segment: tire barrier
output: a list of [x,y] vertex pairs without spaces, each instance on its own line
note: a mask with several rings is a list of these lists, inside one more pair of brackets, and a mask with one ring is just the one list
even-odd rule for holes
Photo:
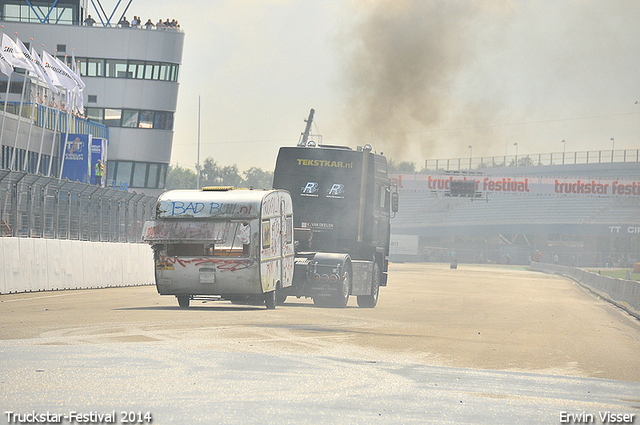
[[530,263],[530,270],[561,275],[569,278],[577,282],[597,295],[623,309],[640,320],[640,282],[614,278],[587,271],[583,269],[557,265],[537,262]]
[[153,254],[150,246],[146,244],[96,242],[33,238],[0,238],[0,294],[54,290],[100,288],[126,286],[148,285],[154,283],[154,271]]

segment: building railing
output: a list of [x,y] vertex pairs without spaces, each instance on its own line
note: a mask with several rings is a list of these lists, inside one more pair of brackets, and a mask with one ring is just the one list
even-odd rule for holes
[[[71,114],[64,112],[57,113],[55,109],[46,107],[40,104],[26,102],[22,104],[22,109],[20,112],[20,102],[14,102],[8,101],[6,107],[6,113],[16,115],[21,114],[20,116],[30,120],[33,115],[34,125],[59,132],[66,132],[68,120],[70,125],[69,129],[69,133],[92,134],[94,137],[108,139],[108,129],[105,125]],[[4,102],[0,102],[0,118],[4,107]],[[36,110],[32,111],[35,104]]]
[[611,150],[589,151],[567,152],[536,154],[510,155],[487,157],[473,157],[449,159],[426,159],[424,165],[424,171],[451,170],[469,170],[498,167],[516,167],[562,165],[606,163],[640,162],[640,149],[631,149],[629,150]]
[[106,188],[17,171],[0,170],[0,236],[58,239],[110,242],[140,242],[144,220],[153,216],[156,205],[157,197]]
[[0,22],[4,21],[12,23],[14,22],[21,23],[37,23],[41,24],[45,23],[58,25],[77,26],[120,29],[137,30],[168,31],[183,32],[179,26],[165,25],[158,27],[156,22],[152,21],[153,25],[149,26],[146,25],[146,21],[133,27],[129,21],[129,26],[123,26],[116,22],[102,22],[96,21],[92,24],[85,22],[76,22],[66,19],[59,19],[54,22],[50,20],[46,21],[35,16],[34,15],[25,17],[23,16],[14,16],[5,13]]

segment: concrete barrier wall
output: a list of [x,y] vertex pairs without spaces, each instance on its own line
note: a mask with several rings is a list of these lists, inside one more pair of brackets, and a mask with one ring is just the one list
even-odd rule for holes
[[146,285],[154,283],[154,267],[152,250],[149,245],[141,244],[95,242],[31,238],[0,237],[0,294],[50,290],[96,288],[123,286]]
[[640,282],[620,279],[604,276],[582,269],[544,263],[532,262],[530,269],[534,271],[538,271],[546,273],[553,273],[569,277],[575,280],[608,301],[624,309],[634,316],[640,319]]

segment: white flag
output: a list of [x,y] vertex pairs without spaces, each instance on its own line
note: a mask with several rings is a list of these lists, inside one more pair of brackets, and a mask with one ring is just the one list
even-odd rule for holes
[[82,90],[87,87],[86,86],[86,85],[82,80],[80,76],[80,71],[77,66],[77,64],[74,53],[72,50],[72,65],[71,70],[74,75],[75,75],[78,81],[81,85]]
[[34,76],[44,83],[46,83],[52,91],[56,91],[55,87],[44,71],[40,62],[39,58],[32,47],[31,51],[29,51],[19,38],[16,38],[16,44],[24,56],[30,61],[33,70],[29,70],[29,74]]
[[31,71],[36,72],[33,65],[31,61],[25,57],[20,48],[10,37],[3,33],[3,51],[4,55],[9,62],[15,67],[23,68]]
[[84,112],[83,91],[78,89],[76,89],[76,101],[75,106],[76,112],[83,116]]
[[52,92],[57,92],[57,90],[54,83],[47,73],[36,51],[32,45],[31,50],[31,56],[35,63],[36,67],[40,72],[39,76],[41,80],[47,84]]
[[[69,90],[73,90],[78,86],[75,81],[69,73],[60,65],[58,60],[43,50],[43,58],[44,68],[49,75],[55,75],[61,87]],[[56,81],[53,77],[51,81]]]
[[15,44],[24,56],[30,63],[30,67],[28,70],[29,75],[40,79],[40,72],[35,64],[31,54],[27,48],[17,36]]
[[82,81],[66,64],[66,63],[55,57],[52,58],[57,62],[57,63],[60,68],[73,80],[76,86],[82,90],[87,86],[82,82]]
[[11,63],[5,56],[3,49],[0,49],[0,71],[8,77],[10,76],[13,71],[13,66]]

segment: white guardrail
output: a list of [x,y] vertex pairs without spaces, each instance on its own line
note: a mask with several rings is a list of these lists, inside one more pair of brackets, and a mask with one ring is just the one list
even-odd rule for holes
[[561,275],[576,281],[597,295],[623,309],[640,320],[640,282],[614,278],[597,274],[583,269],[544,263],[532,262],[530,266],[530,270]]
[[70,289],[100,288],[126,286],[148,285],[154,283],[154,271],[153,254],[150,245],[134,243],[114,243],[33,238],[0,237],[0,294]]

